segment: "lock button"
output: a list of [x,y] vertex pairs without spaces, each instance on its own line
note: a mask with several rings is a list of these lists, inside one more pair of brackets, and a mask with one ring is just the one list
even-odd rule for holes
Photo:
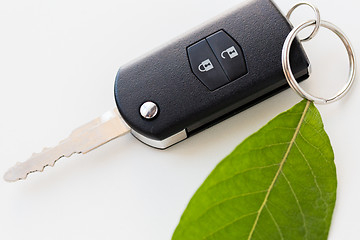
[[206,39],[210,46],[216,57],[220,63],[230,81],[235,80],[243,76],[247,73],[247,68],[243,52],[241,48],[228,34],[221,30],[206,38]]
[[189,59],[192,71],[201,82],[210,90],[214,90],[230,82],[229,81],[220,64],[206,40],[205,39],[191,46],[187,49]]

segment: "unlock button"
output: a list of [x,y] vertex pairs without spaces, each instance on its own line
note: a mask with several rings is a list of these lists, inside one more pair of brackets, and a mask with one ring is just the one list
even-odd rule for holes
[[239,78],[247,73],[247,69],[243,53],[241,48],[231,37],[221,30],[206,38],[210,46],[225,72],[228,77],[231,81],[235,80]]

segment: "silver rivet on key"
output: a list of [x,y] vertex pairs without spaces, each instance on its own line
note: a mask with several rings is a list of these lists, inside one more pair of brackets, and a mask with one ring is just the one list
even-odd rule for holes
[[143,118],[147,119],[151,119],[155,117],[157,115],[158,111],[158,106],[153,102],[149,101],[144,103],[143,103],[141,107],[140,108],[140,113]]

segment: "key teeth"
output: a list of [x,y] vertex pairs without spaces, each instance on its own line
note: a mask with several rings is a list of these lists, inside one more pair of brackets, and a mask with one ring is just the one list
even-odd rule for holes
[[[26,161],[18,164],[11,168],[5,173],[4,178],[7,181],[11,182],[26,179],[29,174],[33,172],[42,172],[48,166],[54,166],[57,161],[63,157],[70,157],[76,153],[86,153],[102,145],[111,140],[130,132],[130,128],[123,120],[117,109],[116,109],[108,113],[106,113],[90,122],[74,130],[69,137],[61,141],[58,145],[53,148],[44,148],[41,153],[35,153]],[[59,154],[63,154],[63,156],[59,156]]]
[[[19,177],[16,173],[17,172],[16,169],[23,164],[25,163],[23,162],[18,162],[5,173],[3,177],[6,182],[14,182],[27,179],[28,175],[35,172],[43,172],[47,166],[54,167],[57,161],[64,157],[68,158],[75,154],[76,153],[78,154],[82,152],[73,152],[73,153],[66,155],[61,156],[52,162],[47,164],[40,169],[35,169],[30,171]],[[35,153],[33,154],[32,154],[31,158],[35,156],[40,153]],[[49,148],[44,148],[44,150],[49,150]]]

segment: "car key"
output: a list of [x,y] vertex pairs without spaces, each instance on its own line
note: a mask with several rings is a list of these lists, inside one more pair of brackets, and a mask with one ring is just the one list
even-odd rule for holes
[[[285,89],[288,85],[283,74],[281,59],[281,52],[283,44],[292,27],[285,17],[271,0],[250,0],[169,43],[162,47],[120,68],[115,80],[115,100],[117,108],[73,131],[69,138],[61,142],[55,148],[46,148],[40,153],[33,154],[27,161],[18,163],[4,174],[4,179],[9,182],[24,179],[32,172],[41,171],[47,166],[53,166],[58,159],[70,156],[75,153],[86,153],[117,137],[130,132],[143,143],[156,148],[164,149],[189,137]],[[298,81],[308,78],[310,63],[299,41],[295,41],[292,47],[290,60],[293,73]]]
[[69,157],[76,153],[81,153],[85,154],[90,151],[116,138],[129,132],[130,128],[123,121],[116,108],[105,113],[101,116],[73,131],[68,138],[62,141],[56,146],[52,148],[44,148],[41,153],[35,153],[26,161],[21,163],[17,163],[14,167],[10,168],[4,176],[4,180],[11,182],[27,178],[27,175],[33,172],[42,171],[47,166],[54,166],[56,161],[63,157]]

